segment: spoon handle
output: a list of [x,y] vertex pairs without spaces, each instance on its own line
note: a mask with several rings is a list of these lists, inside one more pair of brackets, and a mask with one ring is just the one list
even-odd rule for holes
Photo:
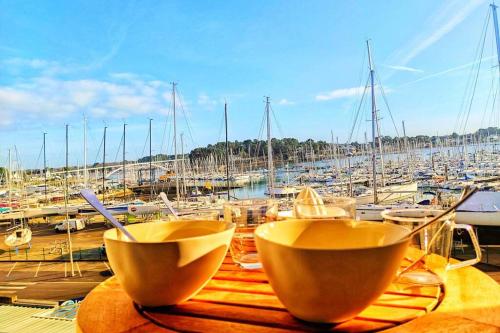
[[102,215],[129,238],[132,241],[137,241],[123,226],[120,222],[109,213],[96,196],[91,190],[86,189],[82,189],[80,192],[83,198]]
[[445,211],[429,221],[412,230],[407,236],[407,237],[411,237],[413,236],[423,229],[439,220],[443,217],[449,214],[454,211],[473,195],[478,189],[477,187],[473,188],[468,191],[467,192],[468,188],[463,192],[461,198],[452,206]]
[[166,194],[163,192],[162,191],[159,195],[162,200],[165,204],[168,210],[172,213],[176,220],[177,218],[178,220],[178,214],[173,207],[171,203],[168,199]]

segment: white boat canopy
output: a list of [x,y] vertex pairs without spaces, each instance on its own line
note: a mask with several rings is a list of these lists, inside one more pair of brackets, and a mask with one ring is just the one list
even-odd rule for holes
[[483,192],[478,192],[474,194],[461,206],[456,210],[459,212],[500,212],[500,192],[489,192],[485,191]]

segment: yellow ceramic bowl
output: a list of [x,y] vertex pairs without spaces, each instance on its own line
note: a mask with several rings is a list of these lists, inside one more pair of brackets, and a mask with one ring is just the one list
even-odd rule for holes
[[126,292],[136,303],[146,306],[161,306],[177,304],[188,299],[199,291],[213,276],[217,272],[225,257],[235,228],[234,224],[225,222],[197,220],[193,221],[165,222],[155,222],[132,225],[125,227],[136,238],[138,242],[131,242],[117,229],[108,230],[104,234],[107,255],[112,269]]
[[327,323],[339,323],[354,317],[379,297],[386,289],[394,278],[410,241],[406,236],[410,230],[397,225],[372,222],[345,220],[323,220],[293,220],[268,223],[260,226],[256,230],[256,243],[260,258],[271,285],[279,299],[294,316],[307,321]]

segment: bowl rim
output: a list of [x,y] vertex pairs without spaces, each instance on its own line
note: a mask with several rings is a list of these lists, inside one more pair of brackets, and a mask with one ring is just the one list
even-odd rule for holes
[[[123,239],[119,239],[109,238],[108,234],[116,231],[120,232],[118,228],[113,228],[106,230],[103,234],[103,240],[123,243],[142,244],[159,244],[176,243],[180,241],[200,239],[200,238],[218,234],[230,231],[234,231],[236,227],[235,223],[223,221],[201,220],[180,220],[178,221],[173,221],[143,222],[139,224],[133,224],[136,225],[140,225],[148,223],[163,224],[189,224],[202,222],[206,222],[223,224],[227,227],[225,229],[208,234],[197,236],[178,238],[173,240],[161,241],[131,241],[125,238]],[[124,226],[126,228],[130,226]]]
[[[301,222],[303,223],[307,221],[312,222],[326,222],[326,219],[293,219],[295,220],[278,221],[268,222],[261,225],[256,228],[255,233],[255,237],[267,242],[275,244],[286,248],[310,251],[337,251],[339,252],[344,251],[363,250],[376,249],[388,247],[393,246],[404,243],[409,241],[411,237],[409,235],[411,231],[409,228],[396,224],[370,221],[362,220],[357,220],[353,223],[363,223],[381,225],[391,225],[391,228],[402,229],[406,230],[408,234],[404,237],[397,241],[382,245],[378,246],[355,247],[337,248],[316,248],[301,246],[293,246],[274,241],[264,237],[260,235],[260,230],[265,228],[265,226],[271,224],[294,223]],[[337,223],[341,221],[354,221],[351,219],[336,219],[326,223]]]

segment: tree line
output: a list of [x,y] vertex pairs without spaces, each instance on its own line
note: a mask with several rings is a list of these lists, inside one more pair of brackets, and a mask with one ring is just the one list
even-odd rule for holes
[[[371,145],[371,141],[367,143],[356,142],[336,144],[322,140],[316,141],[312,139],[301,141],[295,138],[273,138],[271,143],[273,155],[277,158],[286,161],[294,160],[294,158],[304,159],[304,157],[314,154],[318,155],[332,153],[337,153],[345,155],[351,152],[358,152],[367,144]],[[500,136],[500,128],[496,127],[489,127],[484,129],[480,129],[473,133],[462,135],[455,133],[450,135],[436,136],[419,135],[412,137],[407,137],[406,141],[408,145],[413,146],[420,144],[428,145],[449,144],[453,145],[457,143],[463,144],[464,140],[468,143],[476,142],[494,136]],[[248,139],[241,141],[234,141],[228,142],[229,151],[232,156],[243,158],[259,158],[267,156],[267,140]],[[205,159],[211,156],[224,156],[226,148],[224,142],[217,142],[217,143],[193,149],[190,153],[184,155],[191,160],[196,160]],[[402,147],[405,141],[402,137],[380,136],[381,141],[384,146]],[[160,154],[152,156],[154,162],[169,159],[174,159],[173,155]],[[150,158],[148,155],[139,159],[138,162],[149,162]],[[378,147],[378,137],[376,143]]]

